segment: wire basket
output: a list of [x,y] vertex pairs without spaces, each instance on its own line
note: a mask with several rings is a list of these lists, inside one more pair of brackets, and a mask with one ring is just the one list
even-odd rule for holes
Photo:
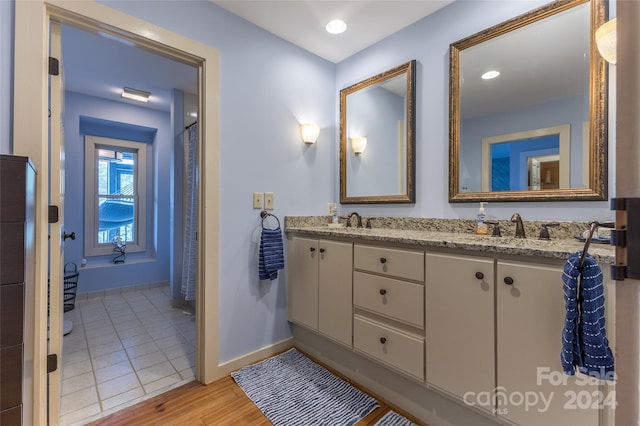
[[75,308],[75,302],[77,290],[78,280],[79,276],[78,267],[76,263],[71,262],[64,265],[64,272],[63,305],[65,313],[70,311]]

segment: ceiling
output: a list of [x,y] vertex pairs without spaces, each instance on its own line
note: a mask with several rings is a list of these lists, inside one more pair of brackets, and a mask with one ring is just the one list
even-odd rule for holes
[[[294,44],[332,62],[337,63],[446,6],[455,0],[358,0],[354,1],[304,0],[209,0],[217,5]],[[333,19],[343,19],[347,24],[347,31],[337,35],[329,34],[325,29],[326,24]]]
[[[445,6],[454,0],[361,0],[355,1],[263,0],[257,1],[233,0],[211,1],[215,4],[306,50],[333,62],[338,62],[371,45]],[[197,74],[195,68],[176,62],[141,49],[129,42],[103,33],[96,34],[62,25],[63,64],[66,90],[159,110],[169,111],[171,103],[171,90],[175,88],[191,93],[197,93]],[[120,97],[121,89],[126,86],[152,93],[148,104],[126,100]],[[347,31],[339,35],[331,35],[325,31],[324,26],[328,21],[338,17],[345,19],[349,25]]]

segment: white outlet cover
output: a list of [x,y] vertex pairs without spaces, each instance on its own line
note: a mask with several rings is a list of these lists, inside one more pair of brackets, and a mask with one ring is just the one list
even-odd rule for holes
[[263,207],[263,194],[260,192],[254,192],[253,195],[253,208],[256,209],[262,209]]
[[274,193],[272,192],[265,192],[264,195],[264,201],[265,209],[269,210],[273,210],[274,208]]

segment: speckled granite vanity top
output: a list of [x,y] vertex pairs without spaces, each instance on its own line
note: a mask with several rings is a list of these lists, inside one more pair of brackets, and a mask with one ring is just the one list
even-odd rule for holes
[[[565,259],[573,252],[582,251],[585,244],[574,238],[588,228],[588,222],[559,222],[560,226],[556,228],[549,228],[551,240],[537,240],[541,224],[550,222],[532,221],[524,221],[527,239],[514,238],[514,225],[507,221],[500,221],[503,237],[479,236],[473,232],[475,223],[473,220],[457,219],[394,218],[386,217],[370,217],[372,229],[338,227],[333,229],[327,225],[331,218],[324,216],[287,216],[285,220],[285,231],[320,237],[353,238],[365,241],[407,244],[428,247],[441,247],[516,255],[535,256],[560,259]],[[599,262],[612,265],[615,261],[614,248],[607,244],[591,243],[589,253]],[[346,218],[341,218],[340,222],[344,223]]]

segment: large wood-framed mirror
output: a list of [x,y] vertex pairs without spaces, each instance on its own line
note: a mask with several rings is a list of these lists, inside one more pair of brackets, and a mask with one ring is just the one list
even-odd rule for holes
[[340,92],[340,202],[344,204],[357,203],[415,203],[415,60],[406,63],[343,89]]
[[[450,129],[449,152],[449,202],[486,201],[603,200],[607,199],[607,105],[608,65],[599,54],[595,42],[595,30],[607,20],[607,0],[567,0],[554,2],[451,44],[450,49]],[[482,76],[489,71],[498,71],[498,77]]]

